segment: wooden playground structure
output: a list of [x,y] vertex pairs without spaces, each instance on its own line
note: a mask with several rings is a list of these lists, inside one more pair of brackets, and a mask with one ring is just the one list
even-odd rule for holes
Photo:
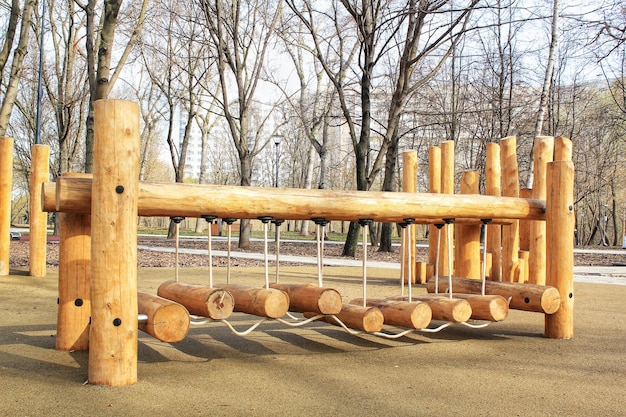
[[[223,321],[234,311],[280,320],[291,312],[304,313],[301,322],[319,319],[343,326],[348,331],[380,334],[384,324],[414,331],[428,331],[431,320],[474,326],[472,321],[503,321],[509,308],[544,313],[546,337],[568,339],[573,337],[573,262],[574,224],[573,195],[574,169],[571,159],[571,142],[565,138],[540,137],[535,140],[534,179],[532,191],[519,191],[515,137],[487,144],[486,195],[478,194],[478,174],[473,171],[462,173],[461,194],[454,194],[454,143],[449,141],[429,149],[429,193],[416,193],[417,159],[414,151],[403,155],[403,193],[288,189],[139,182],[139,109],[135,103],[117,100],[99,100],[95,106],[94,175],[64,173],[55,183],[48,183],[47,158],[39,162],[33,157],[31,193],[31,219],[44,215],[47,211],[60,213],[59,302],[56,347],[63,350],[89,350],[88,382],[119,387],[137,382],[138,328],[163,341],[175,342],[185,338],[191,322],[190,314]],[[320,272],[319,286],[269,283],[266,264],[266,284],[258,289],[234,284],[199,286],[172,281],[162,284],[157,295],[142,293],[137,288],[137,216],[155,216],[236,219],[260,219],[266,227],[271,220],[314,220],[319,228],[332,220],[359,221],[363,227],[363,243],[367,243],[366,229],[372,221],[397,223],[402,227],[401,296],[371,299],[366,294],[366,255],[363,260],[363,297],[344,304],[339,293],[323,286]],[[0,137],[0,275],[8,275],[8,245],[10,209],[12,141]],[[430,225],[428,262],[415,262],[415,224]],[[412,294],[412,284],[424,284],[430,294]],[[32,262],[40,256],[40,249],[30,257]],[[45,239],[43,255],[45,271]]]

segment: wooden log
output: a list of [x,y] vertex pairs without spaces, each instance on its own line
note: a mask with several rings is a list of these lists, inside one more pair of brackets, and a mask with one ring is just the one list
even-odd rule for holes
[[[433,194],[437,194],[441,193],[441,148],[436,146],[431,146],[429,149],[429,161],[428,165],[429,171],[429,193]],[[438,264],[438,259],[437,236],[438,230],[434,224],[429,224],[429,231],[428,263],[434,266]]]
[[[520,251],[528,251],[530,247],[530,241],[531,221],[521,220],[519,222],[519,247]],[[519,193],[521,198],[532,198],[532,189],[526,188],[521,188]]]
[[192,314],[210,318],[214,320],[219,320],[229,318],[234,309],[235,303],[233,295],[226,290],[219,288],[211,288],[207,286],[182,283],[178,283],[174,281],[168,281],[161,284],[157,291],[157,295],[163,298],[173,301],[182,305]]
[[[366,305],[370,307],[376,307],[381,311],[384,317],[384,324],[415,329],[421,329],[427,327],[431,321],[432,317],[432,311],[427,303],[418,301],[413,302],[403,301],[397,301],[386,299],[374,299],[368,298]],[[350,304],[357,305],[363,305],[363,298],[351,300]]]
[[12,192],[13,164],[13,155],[14,143],[12,138],[0,137],[0,276],[8,276],[10,268],[10,237]]
[[[456,226],[455,247],[455,270],[457,274],[466,277],[480,279],[481,275],[480,263],[481,257],[480,245],[481,227],[479,224],[474,225],[460,224]],[[462,172],[461,185],[460,190],[462,194],[470,194],[477,195],[479,192],[479,173],[475,170]]]
[[572,161],[573,146],[572,141],[568,138],[563,136],[555,138],[555,154],[554,161]]
[[[497,197],[501,195],[501,175],[500,146],[496,143],[488,143],[486,146],[486,159],[485,174],[486,194]],[[495,222],[491,222],[487,228],[487,252],[492,254],[492,267],[489,276],[490,280],[497,281],[501,281],[501,233],[502,227]]]
[[[446,294],[420,294],[412,296],[412,302],[418,301],[427,303],[432,310],[432,320],[440,320],[454,322],[465,322],[470,319],[472,312],[470,303],[466,300],[455,298],[451,298]],[[391,300],[404,301],[408,301],[408,297],[397,296],[388,298]]]
[[574,167],[572,161],[556,161],[548,164],[548,170],[547,183],[549,191],[546,210],[547,214],[547,283],[555,287],[560,295],[560,306],[554,314],[547,314],[545,318],[545,336],[553,338],[569,339],[574,337],[574,308],[573,257],[575,217],[573,208],[574,200]]
[[[519,187],[518,166],[516,150],[517,146],[517,138],[513,136],[501,140],[500,144],[501,152],[501,166],[503,167],[502,184],[502,195],[510,197],[519,197]],[[519,243],[519,222],[515,221],[510,225],[502,227],[502,281],[513,282],[518,257]]]
[[[57,212],[56,205],[56,198],[57,182],[45,182],[42,184],[41,199],[42,197],[41,206],[42,211],[47,212]],[[91,189],[87,192],[91,193]],[[91,201],[90,197],[88,201]],[[78,213],[81,214],[86,214],[84,213]]]
[[313,312],[321,314],[339,314],[343,303],[340,293],[334,289],[315,286],[310,284],[303,285],[299,284],[291,284],[273,283],[269,287],[285,292],[289,298],[289,310],[296,312]]
[[[507,299],[511,298],[509,304],[509,308],[526,311],[546,313],[550,314],[556,312],[559,308],[560,298],[558,290],[554,287],[529,284],[487,281],[485,284],[485,294],[494,295],[499,295]],[[462,278],[452,278],[453,292],[458,293],[481,294],[482,281]],[[447,278],[439,280],[439,291],[446,291],[448,286]],[[432,293],[434,290],[434,281],[432,278],[427,285],[427,290]]]
[[509,308],[508,301],[503,297],[499,295],[490,295],[470,294],[452,293],[453,298],[467,300],[471,307],[472,311],[470,319],[496,322],[504,320],[508,315]]
[[[528,251],[520,250],[518,253],[518,266],[519,274],[517,282],[524,283],[535,283],[531,282],[530,277],[529,267],[530,263],[530,252]],[[546,285],[545,284],[538,284],[540,285]]]
[[[455,142],[450,140],[441,142],[441,153],[442,157],[441,170],[441,194],[454,195],[455,191],[454,181],[455,179]],[[454,273],[448,269],[450,264],[454,270],[455,255],[454,250],[454,224],[447,224],[441,234],[441,245],[439,253],[439,273],[445,275]],[[451,219],[457,216],[450,216]],[[450,247],[448,244],[450,238]],[[448,250],[449,246],[452,250]]]
[[[325,316],[319,320],[339,326],[340,324],[333,318],[336,317],[349,328],[366,332],[377,332],[382,330],[384,319],[383,313],[377,307],[364,307],[360,305],[347,304],[343,303],[340,314]],[[303,315],[308,318],[313,317],[316,313],[308,312]]]
[[428,276],[428,264],[425,262],[416,262],[416,269],[415,267],[416,272],[415,277],[413,283],[425,284],[427,281],[429,277]]
[[49,181],[49,166],[50,146],[37,144],[32,147],[30,182],[30,189],[29,222],[30,230],[29,253],[29,275],[36,277],[46,277],[47,230],[47,213],[42,211],[41,207],[42,195],[42,184]]
[[[402,168],[402,192],[417,193],[417,187],[418,154],[416,150],[402,152],[403,163]],[[406,244],[409,250],[407,252],[405,247],[400,249],[409,255],[404,257],[405,266],[405,281],[408,279],[410,267],[410,275],[412,278],[412,283],[415,283],[416,269],[415,271],[416,249],[416,224],[411,224],[407,226],[408,232],[408,238]]]
[[[530,224],[529,244],[528,275],[529,282],[533,284],[546,285],[546,222],[531,221]],[[533,155],[534,153],[533,168],[533,185],[531,197],[545,200],[547,196],[547,164],[553,160],[554,148],[554,137],[542,136],[536,138],[535,137]]]
[[[438,220],[445,218],[473,219],[490,218],[507,219],[508,223],[519,218],[545,220],[545,201],[538,200],[477,195],[468,196],[419,193],[291,189],[176,183],[156,183],[140,182],[138,208],[140,216],[172,216],[176,215],[198,218],[207,213],[212,213],[221,218],[257,218],[260,212],[278,219],[303,220],[315,217],[348,221],[361,218],[371,218],[376,221],[398,223],[407,218],[415,218],[425,222],[429,219]],[[57,178],[57,187],[73,187],[75,192],[60,195],[73,195],[72,199],[57,201],[57,212],[89,213],[91,197],[89,179]]]
[[94,105],[95,128],[94,132],[92,222],[91,289],[92,317],[89,339],[90,345],[88,367],[88,379],[91,384],[118,386],[133,384],[137,381],[138,313],[137,296],[137,204],[139,168],[139,141],[140,133],[138,104],[119,100],[97,100]]
[[260,288],[247,286],[236,284],[228,284],[221,287],[232,294],[234,299],[234,311],[241,312],[258,316],[272,318],[279,318],[285,315],[289,308],[289,298],[287,294],[281,290],[270,288]]
[[186,337],[190,326],[190,320],[189,313],[185,307],[172,301],[150,294],[142,292],[138,292],[138,310],[139,314],[144,314],[148,317],[146,321],[138,323],[138,328],[163,342],[174,343],[181,341]]
[[91,219],[89,215],[73,213],[59,213],[59,245],[58,300],[56,349],[70,351],[83,351],[89,349],[89,329],[91,314],[90,280],[91,274]]

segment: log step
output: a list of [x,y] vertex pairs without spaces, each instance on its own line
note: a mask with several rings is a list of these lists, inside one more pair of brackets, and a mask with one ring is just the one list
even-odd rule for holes
[[258,316],[272,318],[279,318],[285,315],[289,308],[289,296],[283,291],[271,288],[263,288],[253,287],[236,284],[228,284],[221,287],[231,293],[234,298],[234,311],[241,312]]
[[[466,322],[471,318],[472,310],[470,303],[467,300],[455,298],[449,298],[448,296],[441,294],[418,294],[413,296],[412,297],[412,301],[420,301],[428,304],[432,311],[432,319],[453,322]],[[408,301],[408,297],[398,296],[387,298],[391,300],[402,301]]]
[[157,293],[159,296],[176,302],[185,306],[190,313],[196,315],[210,318],[214,320],[226,319],[231,315],[234,309],[235,303],[233,296],[227,290],[216,288],[211,288],[207,286],[182,283],[178,283],[174,281],[167,281],[159,286]]
[[[384,321],[384,316],[380,309],[373,307],[364,307],[361,305],[343,304],[341,310],[338,314],[334,315],[345,324],[345,326],[349,328],[366,332],[376,332],[381,331]],[[328,315],[319,320],[338,326],[339,325],[332,315]],[[315,316],[317,313],[307,312],[303,315],[308,318]]]
[[289,298],[289,310],[302,313],[307,312],[314,312],[320,314],[325,314],[334,315],[340,313],[343,304],[341,296],[338,291],[333,289],[320,287],[309,284],[282,284],[282,283],[269,284],[271,288],[277,289],[286,292]]
[[[528,284],[505,282],[485,281],[485,294],[498,295],[504,297],[507,301],[510,297],[509,308],[526,311],[537,312],[548,314],[553,314],[559,309],[560,303],[560,295],[557,289],[553,287],[533,284]],[[452,280],[453,291],[458,293],[481,294],[482,282],[479,280],[453,277]],[[443,292],[447,291],[448,285],[448,278],[440,278],[439,283],[439,290]],[[434,278],[427,282],[427,290],[432,293],[435,285]]]
[[138,310],[139,314],[145,314],[149,318],[144,322],[139,322],[138,328],[159,340],[165,342],[174,343],[183,340],[187,334],[190,324],[190,320],[189,313],[185,307],[177,303],[158,296],[142,292],[138,292]]
[[[377,299],[367,298],[367,306],[378,308],[382,313],[384,317],[384,323],[390,325],[416,329],[421,329],[425,328],[430,324],[432,317],[432,311],[427,303],[418,301],[414,302],[402,301],[397,301],[386,299]],[[353,300],[349,303],[356,305],[363,305],[363,298]]]

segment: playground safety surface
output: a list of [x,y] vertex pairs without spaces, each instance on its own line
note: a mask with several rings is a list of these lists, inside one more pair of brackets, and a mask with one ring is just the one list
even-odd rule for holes
[[[543,315],[512,310],[506,320],[478,330],[456,325],[435,334],[413,333],[394,341],[369,335],[353,336],[330,324],[317,322],[295,329],[276,322],[266,322],[244,339],[231,333],[225,325],[215,322],[192,327],[184,342],[165,344],[139,332],[138,383],[118,388],[86,385],[88,353],[55,351],[58,269],[49,267],[47,278],[30,278],[24,269],[12,269],[12,275],[0,278],[0,416],[299,416],[445,416],[450,415],[519,416],[610,416],[626,414],[626,307],[626,286],[575,283],[575,339],[555,340],[543,337]],[[360,267],[324,267],[324,284],[341,291],[345,302],[362,295]],[[368,296],[385,296],[398,294],[397,271],[368,268]],[[137,285],[143,291],[155,293],[159,283],[173,278],[173,268],[141,268]],[[316,267],[281,267],[281,282],[316,283]],[[232,282],[262,286],[264,278],[263,268],[235,268]],[[206,268],[183,268],[180,281],[195,283],[208,282]],[[234,312],[231,323],[242,330],[255,322],[257,318]],[[225,280],[225,268],[214,268],[216,286]],[[414,292],[426,291],[418,286]]]

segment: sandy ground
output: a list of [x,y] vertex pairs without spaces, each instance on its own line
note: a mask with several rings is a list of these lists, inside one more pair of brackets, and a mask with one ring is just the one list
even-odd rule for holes
[[[290,328],[275,322],[265,323],[244,339],[231,333],[221,322],[192,327],[185,341],[175,344],[162,343],[140,332],[138,382],[131,386],[115,388],[86,385],[88,353],[55,351],[57,270],[49,267],[47,278],[29,278],[23,269],[13,269],[11,275],[0,280],[0,416],[437,416],[460,415],[495,416],[614,416],[626,414],[626,286],[575,284],[575,339],[554,340],[543,337],[543,315],[512,310],[506,320],[483,329],[471,329],[457,325],[436,334],[414,333],[394,341],[368,335],[352,337],[336,326],[316,322],[300,328]],[[360,268],[324,268],[325,285],[339,290],[348,299],[361,295]],[[369,295],[392,295],[398,292],[396,280],[389,277],[391,271],[368,269]],[[139,270],[139,289],[154,293],[160,282],[173,278],[172,268],[143,268]],[[315,282],[315,267],[283,267],[282,282]],[[263,285],[262,268],[238,268],[233,277],[236,282]],[[183,282],[207,282],[206,269],[186,268],[180,272]],[[242,330],[256,319],[236,312],[232,318],[233,324]],[[224,268],[215,269],[215,282],[224,282]]]

